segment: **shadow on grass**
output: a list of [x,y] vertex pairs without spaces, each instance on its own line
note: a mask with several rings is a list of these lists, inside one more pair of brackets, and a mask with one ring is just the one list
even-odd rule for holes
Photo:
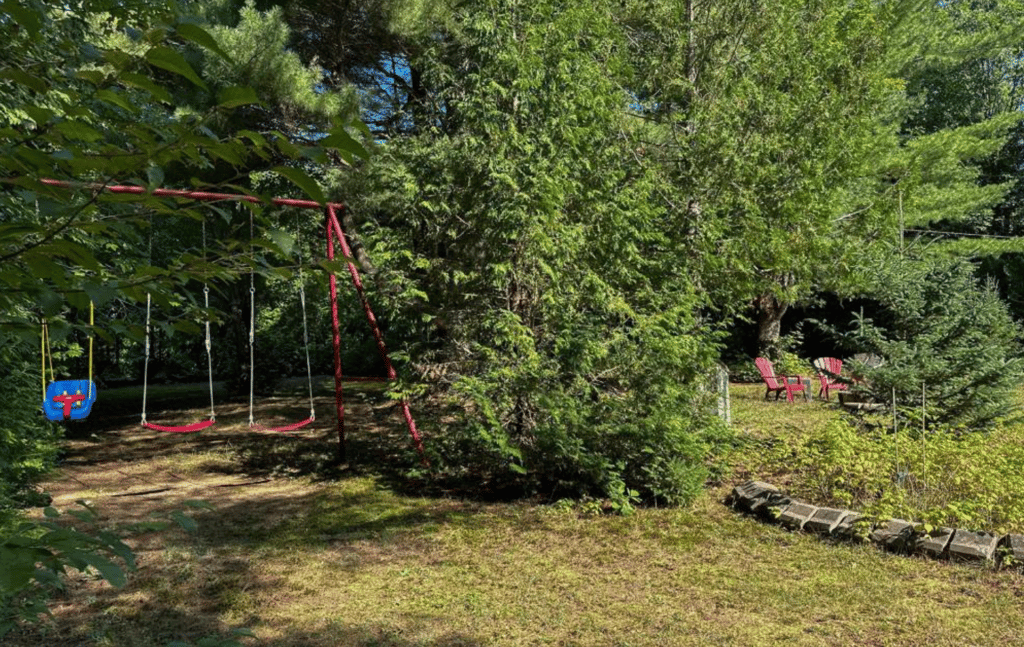
[[[127,387],[105,391],[89,419],[67,425],[67,437],[77,443],[63,463],[69,466],[88,467],[113,460],[133,463],[184,452],[224,452],[229,458],[209,468],[221,474],[260,478],[276,476],[306,477],[318,482],[330,482],[350,476],[375,476],[397,492],[419,496],[453,497],[485,501],[510,501],[525,496],[522,483],[468,470],[448,470],[442,479],[423,466],[397,404],[387,398],[384,383],[361,382],[345,383],[344,432],[344,460],[340,459],[338,421],[332,378],[318,378],[315,382],[316,422],[293,432],[257,431],[249,428],[249,399],[229,400],[218,395],[225,387],[217,382],[217,424],[194,434],[159,433],[140,427],[141,387]],[[187,424],[207,418],[209,409],[202,408],[208,397],[205,384],[152,387],[146,401],[149,421],[170,425]],[[254,420],[269,427],[291,424],[308,416],[307,384],[287,383],[272,397],[259,397],[254,404]],[[413,412],[421,429],[444,429],[444,424],[430,417],[440,414],[415,407]],[[424,441],[430,448],[432,441],[428,436]]]
[[[214,639],[227,640],[235,636],[232,628],[217,620],[215,614],[199,614],[164,605],[144,603],[128,612],[96,613],[101,608],[109,611],[118,592],[97,595],[92,606],[72,614],[61,614],[43,634],[30,627],[17,629],[4,637],[4,645],[10,647],[54,647],[58,645],[107,645],[113,647],[163,647],[178,640],[193,645]],[[243,639],[244,643],[268,647],[477,647],[484,644],[474,637],[459,633],[447,633],[431,640],[411,635],[399,628],[379,625],[352,625],[340,622],[328,622],[321,630],[293,630],[274,638],[262,638],[257,630],[254,639]]]
[[[78,593],[64,605],[57,603],[54,621],[44,631],[28,628],[5,638],[3,644],[13,647],[37,647],[57,645],[107,645],[111,647],[162,647],[175,639],[195,643],[204,636],[227,636],[230,630],[223,620],[257,629],[268,626],[261,616],[263,604],[254,601],[305,599],[302,606],[317,605],[307,591],[295,591],[296,581],[265,566],[269,562],[280,566],[300,557],[294,568],[330,569],[340,574],[376,567],[381,559],[401,555],[417,559],[430,554],[428,535],[442,524],[476,528],[482,524],[477,503],[404,498],[379,485],[376,479],[350,477],[326,489],[278,492],[263,487],[238,489],[238,498],[230,497],[210,511],[190,512],[199,524],[195,534],[177,530],[147,533],[131,540],[142,567],[122,590],[91,584],[87,592],[79,589],[89,578],[76,576]],[[254,643],[265,647],[406,646],[473,646],[481,644],[470,636],[449,633],[433,639],[443,627],[430,619],[413,633],[407,623],[398,628],[380,625],[352,625],[329,616],[312,621],[282,623],[268,619],[283,634]],[[152,500],[160,508],[173,508],[175,504]]]
[[[426,640],[404,636],[400,630],[387,627],[367,627],[363,626],[349,627],[337,622],[325,628],[323,632],[308,635],[296,634],[290,635],[280,640],[267,643],[268,647],[312,647],[326,644],[355,647],[477,647],[485,644],[474,638],[458,633],[449,633],[432,640]],[[325,637],[330,641],[325,643]]]

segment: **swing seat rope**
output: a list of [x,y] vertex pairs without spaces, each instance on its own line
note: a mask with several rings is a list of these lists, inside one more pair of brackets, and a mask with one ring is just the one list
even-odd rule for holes
[[[209,419],[185,425],[172,426],[149,423],[146,418],[146,409],[148,385],[148,367],[150,356],[151,295],[147,293],[147,302],[145,336],[145,354],[143,395],[141,425],[145,428],[168,433],[192,433],[200,431],[214,425],[216,421],[214,406],[214,399],[212,373],[212,348],[209,319],[207,319],[205,326],[206,332],[205,345],[208,361],[208,371],[210,402],[210,414]],[[204,299],[206,308],[209,308],[209,288],[204,286]]]
[[[266,426],[256,422],[254,414],[255,354],[255,289],[254,272],[250,271],[250,322],[249,335],[250,357],[250,387],[249,418],[248,425],[251,430],[285,433],[298,430],[316,421],[313,392],[309,338],[306,299],[302,266],[301,248],[300,247],[298,262],[298,281],[303,329],[303,339],[307,369],[307,375],[310,409],[308,418],[295,423],[279,426]],[[250,242],[254,234],[254,227],[252,215],[250,212]]]

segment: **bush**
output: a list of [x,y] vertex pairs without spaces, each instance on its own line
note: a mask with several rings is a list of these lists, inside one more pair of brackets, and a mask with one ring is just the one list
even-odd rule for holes
[[864,512],[877,518],[897,517],[930,524],[999,532],[1024,531],[1024,483],[1019,477],[1020,465],[1024,464],[1024,426],[997,424],[987,433],[959,434],[930,431],[922,434],[918,428],[910,427],[893,434],[885,425],[868,428],[837,419],[800,438],[777,444],[767,452],[767,464],[760,467],[768,474],[779,468],[795,473],[790,485],[793,495],[821,505],[834,505]]
[[46,420],[41,413],[42,402],[38,358],[33,358],[9,336],[0,336],[0,364],[10,372],[0,380],[4,395],[0,400],[0,525],[16,509],[37,504],[38,497],[31,485],[52,467],[58,453],[61,427]]
[[48,614],[47,602],[53,592],[63,589],[62,576],[67,574],[69,568],[81,571],[94,570],[101,578],[118,587],[125,584],[125,569],[135,569],[134,556],[130,548],[114,534],[93,527],[97,517],[95,510],[84,502],[78,502],[83,508],[69,511],[70,515],[89,528],[84,532],[73,526],[56,522],[62,513],[51,507],[45,509],[47,521],[21,521],[9,530],[0,528],[0,556],[4,567],[0,571],[0,638],[21,622],[34,622],[42,615]]
[[920,409],[924,384],[927,421],[932,427],[975,429],[988,427],[998,418],[1009,415],[1013,408],[1012,392],[1024,375],[1018,340],[1022,333],[992,287],[979,285],[969,264],[963,261],[936,265],[911,260],[897,263],[894,276],[880,277],[876,294],[883,307],[878,321],[860,317],[845,339],[856,351],[874,353],[886,359],[882,366],[864,370],[867,390],[879,401],[891,403],[894,388],[897,407]]

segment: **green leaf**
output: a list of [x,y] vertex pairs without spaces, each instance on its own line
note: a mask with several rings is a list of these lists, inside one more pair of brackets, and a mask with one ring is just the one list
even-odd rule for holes
[[27,105],[23,107],[25,112],[38,126],[42,126],[48,123],[54,116],[54,112],[44,107]]
[[151,164],[147,169],[147,182],[150,189],[158,188],[163,184],[165,176],[163,170],[159,165]]
[[293,253],[295,238],[287,232],[282,230],[273,230],[267,233],[267,237],[281,250],[282,254],[289,256]]
[[244,129],[237,132],[238,137],[247,137],[258,149],[264,149],[268,147],[268,142],[262,134],[249,130]]
[[28,87],[38,93],[46,93],[48,89],[47,83],[41,78],[34,76],[16,68],[6,68],[0,71],[0,78],[7,79]]
[[56,509],[51,506],[47,506],[49,507],[44,508],[43,512],[45,517],[51,518],[55,518],[60,517],[60,513]]
[[209,32],[195,24],[189,23],[182,23],[175,27],[176,31],[182,38],[199,45],[215,53],[227,62],[234,62],[228,53],[224,51],[216,40]]
[[3,566],[0,570],[0,591],[6,594],[13,594],[24,589],[29,583],[35,570],[35,565],[37,558],[36,549],[14,548],[7,546],[0,546],[0,562]]
[[68,121],[64,121],[52,127],[59,133],[73,139],[80,139],[83,141],[97,141],[104,137],[97,130],[80,122]]
[[107,89],[102,89],[96,92],[96,97],[103,101],[117,106],[131,113],[138,113],[139,107],[134,104],[122,95]]
[[365,149],[359,142],[349,135],[343,127],[337,127],[325,138],[319,141],[320,145],[337,150],[350,164],[354,155],[363,159],[368,159],[369,155]]
[[170,518],[186,531],[193,532],[198,531],[198,525],[195,520],[191,517],[182,513],[182,512],[176,510],[170,513]]
[[118,294],[116,289],[108,285],[86,284],[84,290],[93,304],[97,307],[101,307],[115,299]]
[[102,72],[98,70],[80,70],[75,75],[77,78],[88,81],[96,85],[102,84],[106,78],[106,75]]
[[321,204],[326,204],[326,199],[318,183],[306,173],[300,169],[292,167],[278,166],[271,170],[292,182],[313,200]]
[[186,78],[199,87],[205,90],[209,88],[204,81],[200,78],[189,64],[177,51],[165,46],[158,46],[151,49],[146,53],[145,57],[148,62],[155,66]]
[[253,88],[244,86],[235,86],[225,88],[218,93],[218,104],[220,108],[231,109],[244,105],[260,103],[260,100]]
[[94,552],[87,550],[69,550],[64,553],[66,557],[79,560],[90,567],[94,568],[100,575],[104,579],[116,588],[122,588],[127,582],[127,578],[123,569],[104,557]]
[[145,91],[152,95],[154,99],[169,104],[172,100],[170,94],[163,88],[159,86],[146,76],[134,73],[125,73],[120,76],[121,81],[128,85]]
[[40,308],[44,316],[51,317],[55,316],[59,314],[64,304],[64,299],[58,294],[49,290],[44,290],[37,298],[37,304]]
[[95,521],[96,515],[89,511],[77,510],[68,510],[67,513],[73,516],[79,520],[88,523]]
[[37,36],[42,25],[39,14],[29,6],[22,6],[21,0],[5,0],[0,6],[6,14],[10,16],[20,25],[25,28],[32,37]]

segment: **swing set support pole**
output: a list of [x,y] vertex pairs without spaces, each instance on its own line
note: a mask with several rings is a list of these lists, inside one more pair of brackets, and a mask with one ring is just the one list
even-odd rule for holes
[[[337,237],[342,253],[345,258],[350,275],[370,326],[380,354],[386,368],[388,379],[392,381],[396,380],[397,376],[390,359],[379,325],[366,296],[358,270],[352,261],[353,255],[344,235],[333,204],[328,204],[326,209],[328,220],[329,257],[333,259],[333,249],[332,234]],[[404,398],[399,403],[410,434],[424,466],[429,467],[429,462],[425,454],[422,440],[419,434],[409,406],[408,400]],[[336,351],[336,380],[340,380],[340,360]],[[332,291],[333,311],[337,317],[336,296]],[[335,323],[336,339],[337,339],[337,323]]]
[[[338,442],[337,459],[339,464],[346,463],[346,454],[344,420],[343,387],[342,382],[343,378],[340,351],[340,336],[339,315],[337,297],[337,279],[335,274],[331,271],[329,280],[332,320],[332,335],[334,358],[334,371],[336,406]],[[335,260],[334,234],[331,227],[331,213],[328,209],[325,213],[325,228],[327,239],[327,260]]]

